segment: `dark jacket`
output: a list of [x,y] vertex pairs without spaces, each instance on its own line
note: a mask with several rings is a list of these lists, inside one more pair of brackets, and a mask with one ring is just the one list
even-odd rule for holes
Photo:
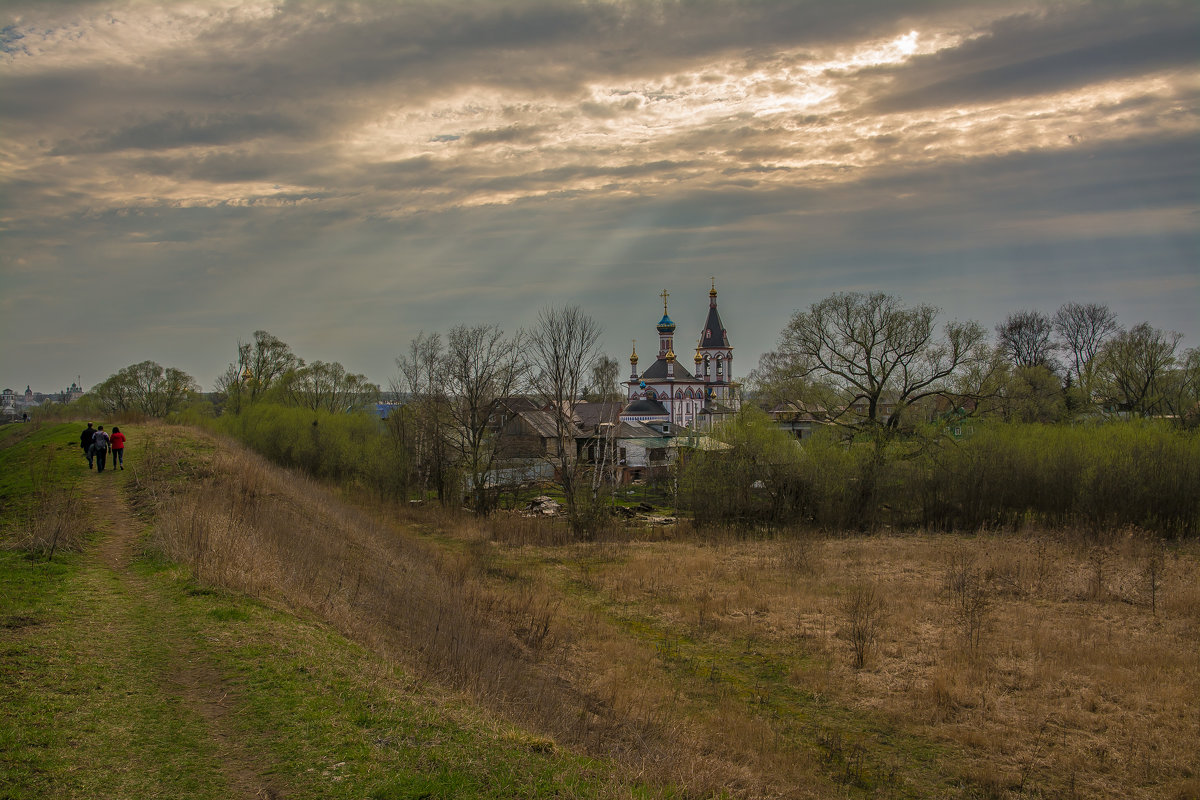
[[89,426],[80,434],[80,442],[81,448],[86,450],[91,446],[94,435],[97,430]]

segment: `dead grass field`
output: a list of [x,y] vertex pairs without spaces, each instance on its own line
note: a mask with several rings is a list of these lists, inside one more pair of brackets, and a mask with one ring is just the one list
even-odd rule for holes
[[[508,553],[532,572],[558,566],[558,586],[570,595],[572,584],[614,628],[645,644],[656,641],[658,665],[686,664],[662,690],[680,687],[707,701],[694,710],[701,716],[718,706],[710,734],[734,733],[748,764],[785,756],[793,745],[812,747],[827,777],[884,794],[906,783],[918,795],[955,791],[989,797],[1196,797],[1200,787],[1200,562],[1195,544],[1160,549],[1128,532],[1104,542],[1060,536],[883,536],[710,543],[671,541],[576,548],[525,548]],[[866,585],[882,600],[864,667],[855,669],[848,598]],[[599,646],[599,658],[613,664],[613,685],[638,686],[649,668],[616,636]],[[678,708],[665,694],[658,701]]]
[[1200,554],[1195,541],[1163,548],[1129,530],[1098,538],[1071,534],[821,537],[797,534],[773,538],[700,535],[687,527],[613,533],[610,541],[569,545],[551,522],[503,517],[480,521],[416,510],[359,506],[303,478],[278,470],[229,443],[190,444],[197,434],[163,429],[139,496],[159,520],[155,546],[191,566],[197,576],[328,620],[360,641],[470,694],[556,745],[615,756],[640,780],[687,786],[693,796],[802,797],[1186,798],[1200,796]]

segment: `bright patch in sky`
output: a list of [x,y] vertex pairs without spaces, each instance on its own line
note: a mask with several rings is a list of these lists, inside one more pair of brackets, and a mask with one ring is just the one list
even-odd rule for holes
[[[226,364],[234,341],[265,327],[310,359],[337,360],[383,384],[411,336],[467,320],[524,326],[543,304],[579,303],[603,323],[612,355],[643,333],[665,285],[679,302],[682,327],[692,294],[703,311],[713,274],[743,370],[769,349],[790,314],[829,293],[856,288],[889,291],[989,325],[1020,307],[1051,311],[1068,301],[1108,302],[1129,325],[1145,319],[1199,339],[1197,283],[1200,98],[1200,5],[1186,2],[774,3],[568,3],[551,0],[348,3],[199,0],[180,2],[41,3],[29,0],[0,9],[0,236],[0,312],[5,340],[26,342],[1,354],[0,382],[92,383],[145,358],[185,369],[207,386]],[[106,310],[90,320],[76,310],[81,293]],[[31,337],[50,320],[63,330]]]

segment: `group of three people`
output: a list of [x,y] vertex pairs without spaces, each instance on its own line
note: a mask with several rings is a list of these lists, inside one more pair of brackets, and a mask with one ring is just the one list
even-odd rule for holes
[[89,469],[93,469],[93,461],[98,472],[104,472],[108,451],[111,447],[113,455],[112,465],[115,470],[119,466],[123,471],[123,452],[126,438],[119,428],[114,426],[111,434],[106,432],[103,425],[93,428],[93,423],[89,422],[86,429],[80,434],[80,444],[88,460]]

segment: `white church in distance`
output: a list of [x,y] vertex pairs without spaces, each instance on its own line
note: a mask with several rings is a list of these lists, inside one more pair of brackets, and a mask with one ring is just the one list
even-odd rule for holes
[[668,291],[662,291],[664,315],[657,325],[659,348],[656,360],[640,376],[637,370],[639,358],[636,352],[636,340],[630,357],[631,371],[629,379],[623,383],[628,389],[628,403],[620,414],[620,420],[641,422],[654,426],[658,423],[668,423],[687,428],[706,429],[719,418],[736,412],[739,404],[738,383],[734,381],[732,368],[733,350],[717,309],[717,293],[714,279],[709,295],[709,306],[706,320],[697,341],[691,373],[677,358],[673,345],[676,326],[667,313]]

